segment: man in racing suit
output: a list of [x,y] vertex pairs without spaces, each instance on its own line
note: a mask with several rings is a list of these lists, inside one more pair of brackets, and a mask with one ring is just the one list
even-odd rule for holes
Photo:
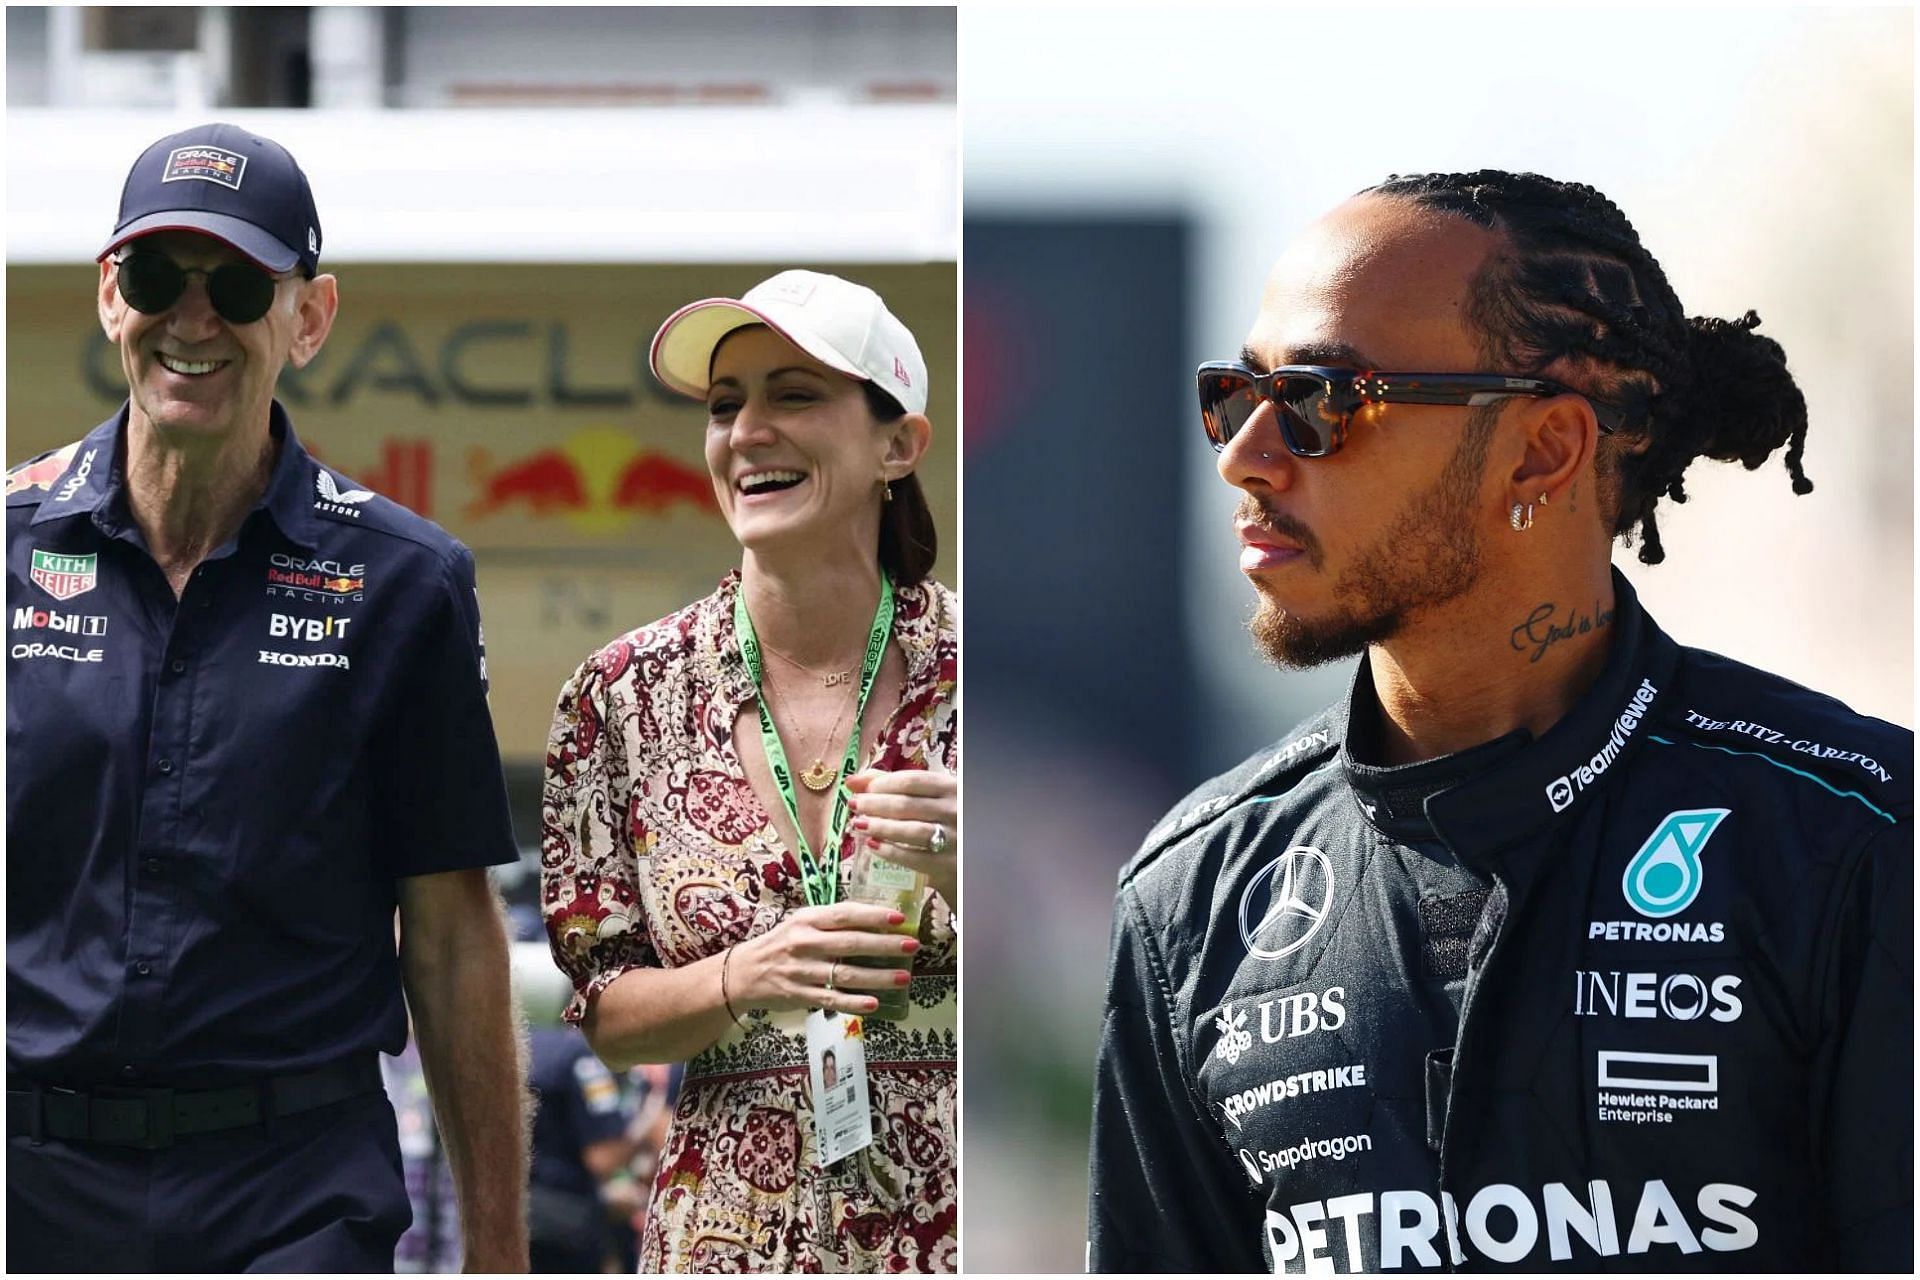
[[[1608,561],[1612,536],[1639,526],[1647,562],[1661,558],[1652,506],[1696,455],[1759,460],[1785,442],[1797,492],[1806,413],[1777,347],[1742,322],[1689,320],[1622,214],[1592,189],[1526,175],[1483,173],[1394,179],[1342,205],[1307,233],[1276,266],[1240,365],[1202,369],[1201,401],[1225,480],[1241,489],[1242,564],[1262,598],[1252,631],[1269,658],[1294,666],[1362,653],[1348,697],[1175,806],[1121,874],[1095,1103],[1088,1268],[1095,1271],[1912,1270],[1912,734],[1780,678],[1670,640]],[[1432,379],[1489,371],[1497,392]]]

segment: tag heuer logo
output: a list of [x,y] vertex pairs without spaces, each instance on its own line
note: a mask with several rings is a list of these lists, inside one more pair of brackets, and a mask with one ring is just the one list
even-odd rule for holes
[[30,576],[33,582],[58,601],[65,601],[94,589],[97,577],[97,554],[65,555],[36,549],[32,551]]

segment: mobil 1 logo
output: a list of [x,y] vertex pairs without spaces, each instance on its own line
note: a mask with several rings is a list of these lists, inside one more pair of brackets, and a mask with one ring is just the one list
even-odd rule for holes
[[22,605],[13,612],[10,630],[15,631],[47,631],[84,636],[100,636],[107,632],[108,616],[68,613]]

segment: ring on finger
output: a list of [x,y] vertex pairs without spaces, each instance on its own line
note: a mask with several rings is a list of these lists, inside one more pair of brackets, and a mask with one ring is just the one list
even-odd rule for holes
[[949,843],[949,837],[943,824],[935,823],[927,846],[933,854],[939,855],[945,852]]
[[832,992],[835,988],[835,976],[837,972],[837,966],[838,962],[836,958],[830,964],[829,972],[826,981],[825,988],[828,992]]

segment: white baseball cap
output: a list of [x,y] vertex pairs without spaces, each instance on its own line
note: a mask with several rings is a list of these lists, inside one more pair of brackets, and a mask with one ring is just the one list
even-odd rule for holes
[[849,377],[875,383],[911,413],[924,412],[927,402],[926,364],[912,335],[872,289],[829,274],[791,268],[749,289],[741,299],[709,298],[690,303],[670,315],[653,337],[649,360],[655,376],[670,389],[696,399],[706,398],[713,352],[727,335],[740,328],[763,323],[812,358]]

